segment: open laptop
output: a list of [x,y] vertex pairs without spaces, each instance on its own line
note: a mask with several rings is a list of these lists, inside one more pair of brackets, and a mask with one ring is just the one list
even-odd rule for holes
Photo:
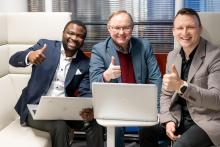
[[94,101],[94,115],[96,119],[116,120],[137,121],[152,122],[156,122],[158,121],[157,114],[157,89],[156,85],[150,84],[136,84],[116,83],[93,83],[92,86],[92,90]]
[[85,108],[92,108],[92,98],[78,97],[60,97],[46,96],[42,96],[38,105],[32,104],[28,104],[27,106],[31,114],[33,119],[38,120],[82,120],[82,119],[79,114],[82,109]]

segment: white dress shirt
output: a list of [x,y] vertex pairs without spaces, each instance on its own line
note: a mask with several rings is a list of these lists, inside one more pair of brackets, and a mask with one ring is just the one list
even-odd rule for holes
[[70,66],[70,64],[73,58],[76,58],[77,52],[71,57],[66,57],[65,51],[63,47],[63,45],[61,45],[61,53],[60,60],[58,65],[52,82],[48,91],[46,95],[49,96],[65,96],[65,93],[64,84],[68,70]]

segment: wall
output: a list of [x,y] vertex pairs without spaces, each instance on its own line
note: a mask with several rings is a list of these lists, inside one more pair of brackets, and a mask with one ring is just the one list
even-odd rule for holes
[[27,12],[28,10],[27,0],[1,0],[0,3],[0,12]]

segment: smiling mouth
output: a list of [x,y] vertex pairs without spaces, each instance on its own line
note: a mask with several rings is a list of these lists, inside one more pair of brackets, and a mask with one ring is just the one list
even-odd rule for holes
[[190,37],[184,37],[186,38],[182,37],[181,36],[181,40],[186,41],[188,41],[192,38]]

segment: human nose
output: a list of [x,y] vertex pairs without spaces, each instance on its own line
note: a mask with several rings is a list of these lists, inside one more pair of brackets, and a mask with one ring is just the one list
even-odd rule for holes
[[124,28],[119,28],[118,32],[119,34],[123,34],[124,32]]
[[185,34],[188,34],[188,28],[186,26],[183,30],[184,35]]

